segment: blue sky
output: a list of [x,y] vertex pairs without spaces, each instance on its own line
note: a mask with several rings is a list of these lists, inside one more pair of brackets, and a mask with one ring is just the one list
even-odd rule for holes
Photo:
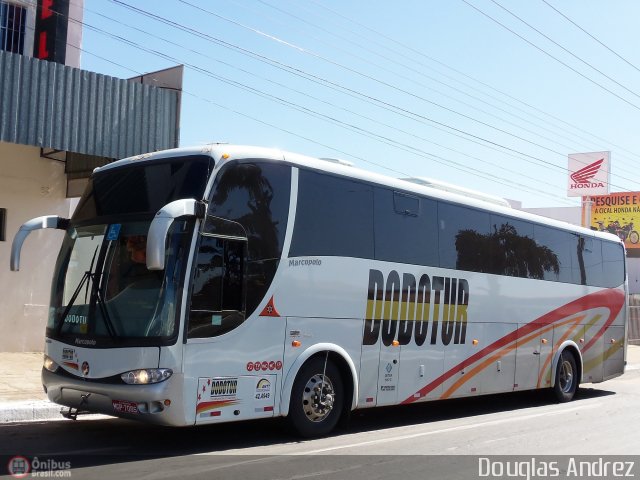
[[[566,197],[567,153],[612,151],[612,191],[640,190],[636,166],[640,160],[639,120],[640,116],[640,2],[629,0],[426,0],[420,1],[252,0],[85,0],[82,68],[124,78],[185,63],[180,146],[197,145],[215,141],[276,147],[314,156],[341,158],[365,169],[397,177],[425,176],[521,201],[527,207],[579,205],[579,199]],[[616,53],[611,52],[558,13],[551,5]]]

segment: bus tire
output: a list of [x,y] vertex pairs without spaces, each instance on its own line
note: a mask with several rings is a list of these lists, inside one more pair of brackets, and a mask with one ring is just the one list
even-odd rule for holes
[[578,371],[574,355],[569,351],[565,349],[561,354],[556,369],[555,383],[553,389],[556,399],[560,402],[567,402],[572,400],[577,392],[579,380],[578,375]]
[[[316,437],[326,435],[332,431],[340,419],[344,404],[344,391],[343,381],[339,371],[333,362],[327,359],[325,368],[325,355],[314,357],[304,364],[297,375],[292,388],[289,411],[287,419],[294,432],[305,438]],[[325,371],[324,382],[323,381],[323,371]]]

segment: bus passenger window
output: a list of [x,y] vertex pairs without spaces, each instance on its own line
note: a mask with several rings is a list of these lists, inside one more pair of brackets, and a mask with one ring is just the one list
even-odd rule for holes
[[299,186],[295,225],[289,253],[289,257],[310,256],[339,256],[359,258],[374,258],[373,188],[369,185],[358,181],[301,169],[299,173]]
[[541,253],[542,259],[541,264],[543,268],[543,279],[549,281],[555,281],[568,283],[572,283],[572,278],[573,258],[577,258],[577,253],[578,243],[577,238],[573,233],[540,225],[534,225],[534,237]]
[[438,210],[440,267],[444,268],[480,272],[488,271],[485,265],[489,253],[479,250],[478,245],[485,245],[490,232],[490,217],[488,213],[468,207],[451,204],[444,202],[438,202]]
[[375,259],[379,260],[418,265],[433,266],[438,266],[438,238],[436,201],[429,199],[410,195],[383,188],[374,188],[374,233]]
[[625,280],[625,254],[622,246],[623,245],[607,241],[602,241],[602,250],[603,270],[604,276],[601,286],[611,288],[616,288],[623,284]]

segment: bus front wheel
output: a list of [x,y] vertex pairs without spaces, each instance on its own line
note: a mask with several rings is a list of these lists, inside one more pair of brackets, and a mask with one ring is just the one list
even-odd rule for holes
[[288,418],[289,424],[298,435],[308,438],[325,435],[332,431],[340,419],[344,403],[344,388],[342,378],[336,365],[323,355],[312,358],[299,371],[294,382],[292,390]]
[[561,355],[557,365],[555,383],[553,389],[556,399],[560,402],[567,402],[573,399],[578,388],[579,379],[578,376],[578,371],[575,358],[571,352],[564,350]]

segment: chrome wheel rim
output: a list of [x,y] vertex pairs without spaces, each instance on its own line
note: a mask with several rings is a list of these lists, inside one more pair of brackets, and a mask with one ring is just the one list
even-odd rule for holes
[[563,393],[571,393],[574,380],[574,374],[572,364],[567,360],[563,360],[561,365],[560,372],[559,380],[560,388]]
[[303,410],[307,418],[313,422],[322,422],[332,411],[335,399],[335,394],[333,384],[329,378],[320,374],[316,374],[308,380],[303,390],[302,401]]

